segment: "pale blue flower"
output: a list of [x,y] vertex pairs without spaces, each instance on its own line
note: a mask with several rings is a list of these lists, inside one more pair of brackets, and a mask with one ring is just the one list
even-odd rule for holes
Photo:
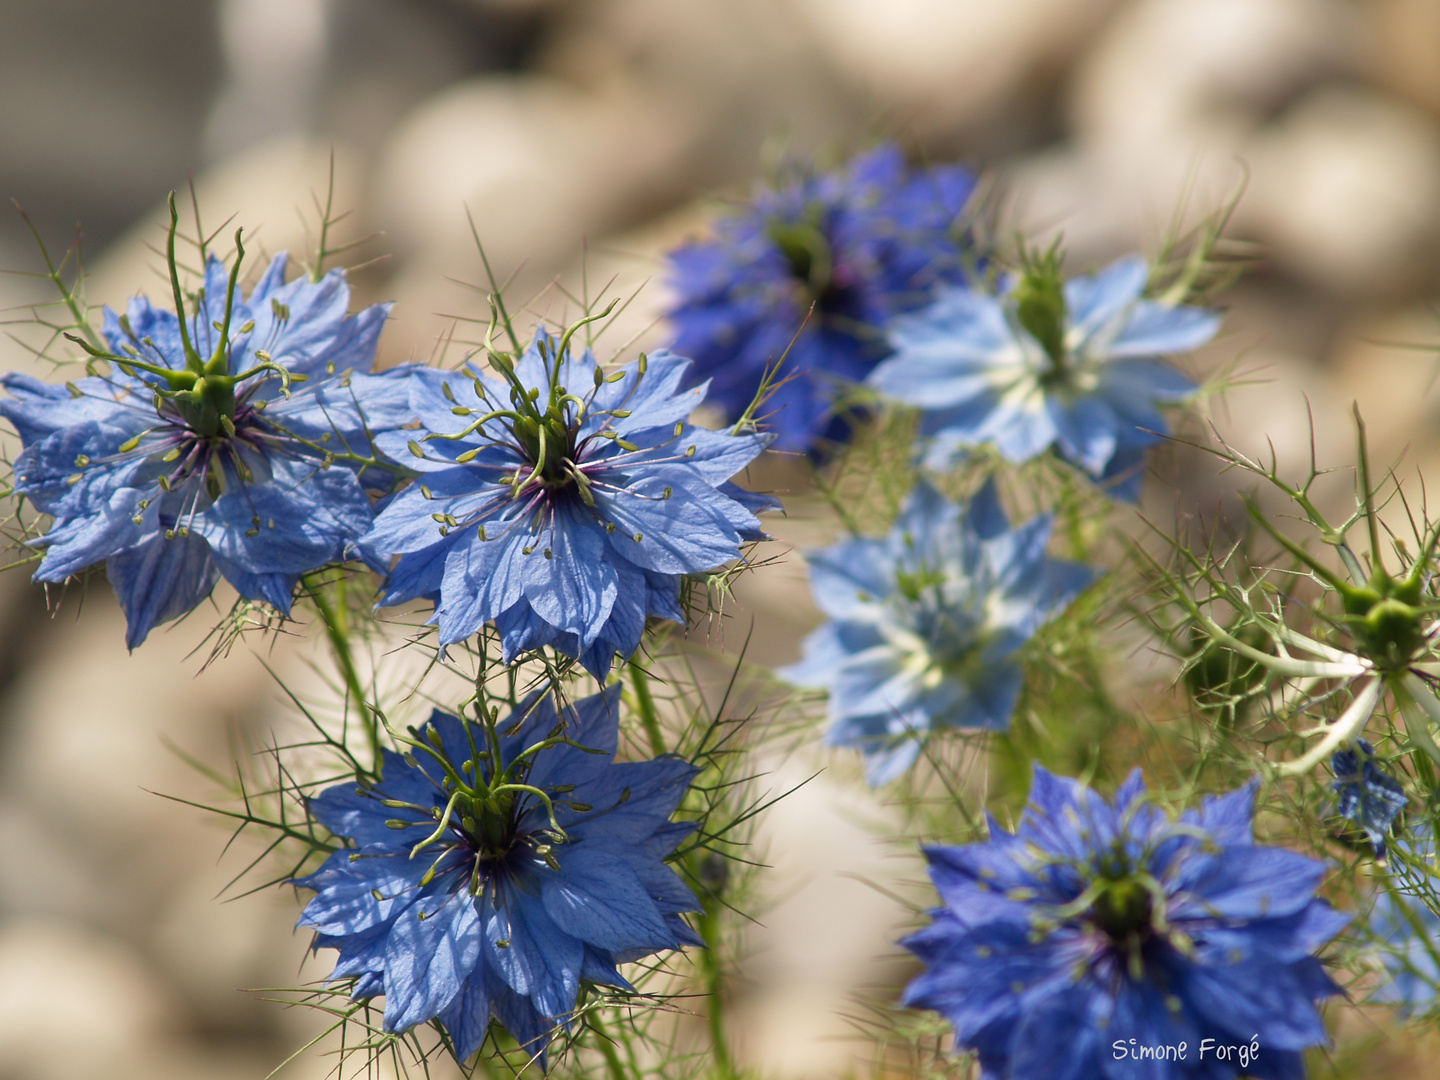
[[1089,568],[1045,556],[1052,520],[1045,515],[1012,531],[992,483],[987,483],[965,507],[955,506],[922,480],[887,537],[850,539],[808,555],[814,602],[832,619],[805,639],[803,660],[777,673],[792,683],[830,691],[828,744],[859,747],[865,755],[869,780],[876,785],[890,781],[908,768],[931,733],[948,728],[1006,729],[1024,681],[1016,652],[1045,623],[1060,613],[1096,576]]
[[1222,318],[1215,312],[1143,299],[1148,273],[1145,261],[1132,256],[1096,274],[1060,282],[1057,261],[1040,259],[1024,274],[1010,278],[998,297],[967,289],[945,289],[927,309],[893,320],[890,337],[896,353],[877,367],[868,382],[886,396],[921,409],[926,463],[942,469],[979,444],[992,443],[1009,461],[1024,462],[1051,447],[1123,499],[1138,497],[1145,450],[1169,430],[1159,406],[1185,398],[1196,384],[1162,358],[1203,345],[1217,332]]

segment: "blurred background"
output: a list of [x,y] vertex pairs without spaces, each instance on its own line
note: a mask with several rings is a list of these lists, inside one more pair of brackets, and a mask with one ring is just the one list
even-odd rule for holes
[[[617,341],[663,337],[664,251],[704,228],[723,195],[741,195],[779,153],[838,154],[893,137],[917,160],[961,160],[993,176],[1012,224],[1040,237],[1063,231],[1076,270],[1160,241],[1182,206],[1194,220],[1242,189],[1230,235],[1262,245],[1262,261],[1228,297],[1227,333],[1197,361],[1214,369],[1235,358],[1263,384],[1238,389],[1216,406],[1216,424],[1246,449],[1273,439],[1283,467],[1300,469],[1308,452],[1307,401],[1322,465],[1350,460],[1352,400],[1370,417],[1376,458],[1440,467],[1440,397],[1431,392],[1440,313],[1440,0],[489,0],[0,0],[0,194],[16,198],[55,253],[83,234],[92,302],[118,305],[136,291],[164,292],[155,255],[165,193],[192,180],[209,227],[233,215],[264,251],[306,250],[331,167],[346,238],[382,234],[354,254],[356,301],[395,300],[381,363],[432,356],[461,317],[483,317],[482,274],[465,208],[511,294],[553,313],[565,303],[549,282],[636,296]],[[203,797],[206,783],[165,745],[223,764],[233,730],[261,733],[289,722],[273,681],[245,649],[200,674],[206,610],[126,656],[119,610],[104,587],[49,614],[44,593],[17,573],[0,575],[0,1079],[261,1078],[318,1028],[316,1018],[238,991],[313,978],[288,892],[217,901],[245,858],[216,859],[225,834],[201,815],[150,793]],[[779,805],[766,826],[773,872],[746,982],[734,988],[740,1057],[783,1077],[839,1075],[862,1053],[844,1017],[858,988],[902,976],[892,951],[905,912],[863,881],[894,876],[893,858],[866,823],[885,812],[824,775]],[[742,594],[761,655],[785,663],[815,621],[800,561],[793,557]],[[20,215],[0,212],[0,268],[37,270],[37,250]],[[0,308],[48,298],[33,278],[0,277]],[[823,527],[798,515],[775,530],[799,548],[824,540]],[[17,341],[0,340],[0,368],[45,371]],[[1218,497],[1223,481],[1196,470],[1182,475],[1192,502]],[[809,775],[813,760],[777,762],[777,789]],[[303,651],[277,650],[273,663],[304,685]],[[334,1061],[310,1057],[284,1075],[323,1077]],[[1174,495],[1151,490],[1148,501],[1165,510]]]

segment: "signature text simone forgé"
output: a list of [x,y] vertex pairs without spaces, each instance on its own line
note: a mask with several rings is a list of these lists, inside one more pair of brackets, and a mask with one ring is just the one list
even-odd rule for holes
[[[1112,1045],[1112,1056],[1116,1061],[1124,1058],[1183,1061],[1187,1060],[1188,1045],[1183,1041],[1175,1045],[1160,1045],[1156,1046],[1136,1045],[1136,1040],[1132,1038],[1127,1041],[1117,1039]],[[1236,1061],[1242,1069],[1247,1068],[1253,1059],[1258,1058],[1260,1048],[1257,1033],[1249,1042],[1236,1045],[1219,1044],[1212,1038],[1201,1039],[1198,1049],[1198,1059],[1202,1061],[1210,1054],[1215,1060]]]

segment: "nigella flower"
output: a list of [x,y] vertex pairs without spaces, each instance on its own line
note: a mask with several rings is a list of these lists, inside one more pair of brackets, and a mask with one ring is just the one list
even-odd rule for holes
[[1385,977],[1372,996],[1372,1000],[1400,1006],[1402,1014],[1410,1016],[1431,1012],[1440,1000],[1440,917],[1432,907],[1437,898],[1434,870],[1434,844],[1429,826],[1421,823],[1397,841],[1389,862],[1391,881],[1377,893],[1369,918],[1369,931],[1379,946],[1378,955]]
[[493,1016],[540,1063],[554,1031],[569,1023],[582,983],[632,989],[616,965],[701,941],[680,915],[700,908],[695,896],[663,861],[695,826],[669,820],[698,769],[677,757],[615,764],[620,687],[557,710],[550,697],[532,696],[504,721],[479,725],[436,711],[403,756],[386,750],[382,780],[359,789],[351,782],[327,789],[309,802],[314,819],[353,844],[332,854],[317,872],[294,883],[315,891],[299,922],[317,933],[313,947],[340,950],[332,980],[352,978],[354,1000],[384,996],[384,1030],[397,1033],[438,1018],[462,1063],[482,1045]]
[[[1252,843],[1255,786],[1210,799],[1175,822],[1146,802],[1138,768],[1109,803],[1076,781],[1057,777],[1036,765],[1029,804],[1013,836],[991,818],[988,842],[925,849],[941,904],[932,924],[902,942],[929,968],[904,991],[905,1005],[938,1011],[954,1026],[957,1046],[977,1052],[984,1076],[1002,1080],[1227,1078],[1237,1076],[1302,1078],[1304,1049],[1327,1041],[1315,1002],[1339,992],[1314,954],[1348,922],[1315,894],[1325,864],[1282,848]],[[1198,1056],[1206,1041],[1232,1049],[1227,1058]],[[1187,1046],[1184,1061],[1163,1048]],[[1245,1043],[1248,1062],[1232,1050]]]
[[1132,256],[1097,274],[1061,282],[1058,248],[1028,259],[1023,273],[1011,279],[998,297],[967,289],[945,289],[927,309],[895,320],[890,335],[896,353],[876,369],[869,382],[885,395],[923,409],[922,432],[930,439],[925,459],[940,468],[977,444],[992,442],[1009,461],[1023,462],[1054,446],[1061,456],[1103,483],[1118,497],[1134,500],[1139,492],[1144,451],[1169,429],[1158,405],[1181,399],[1195,389],[1193,381],[1160,358],[1203,345],[1218,331],[1219,314],[1142,299],[1148,275],[1144,260]]
[[1356,739],[1354,748],[1337,751],[1332,758],[1333,788],[1337,795],[1337,812],[1340,817],[1357,822],[1367,835],[1377,856],[1383,858],[1386,851],[1386,839],[1396,818],[1408,803],[1401,781],[1383,771],[1376,762],[1372,745],[1366,739]]
[[691,243],[671,253],[676,304],[671,313],[677,352],[695,358],[697,375],[713,379],[713,397],[733,418],[743,414],[756,396],[767,368],[774,367],[799,332],[781,373],[796,375],[778,389],[765,407],[781,450],[809,450],[818,437],[841,437],[845,428],[835,420],[832,405],[838,386],[861,381],[889,350],[882,330],[892,315],[924,304],[938,283],[961,281],[971,246],[957,222],[975,184],[970,173],[953,166],[908,171],[897,148],[887,145],[857,158],[841,171],[798,179],[776,190],[762,190],[752,203],[717,223],[715,239]]
[[541,330],[521,357],[491,353],[498,378],[471,370],[418,372],[411,384],[411,402],[424,431],[381,434],[377,444],[423,473],[379,514],[365,546],[382,555],[399,555],[382,602],[391,605],[422,597],[433,600],[441,648],[473,635],[492,619],[501,635],[504,661],[547,644],[577,659],[602,680],[617,653],[627,659],[639,645],[648,615],[685,622],[678,595],[682,576],[713,571],[736,559],[743,543],[764,538],[754,512],[773,505],[728,482],[766,447],[769,436],[707,431],[684,422],[705,396],[705,386],[679,392],[690,362],[664,349],[607,374],[587,349],[577,357],[570,348],[571,330],[558,340]]
[[1384,974],[1383,980],[1371,996],[1372,1001],[1398,1006],[1405,1016],[1422,1015],[1432,1012],[1440,998],[1440,916],[1418,898],[1386,892],[1377,896],[1370,918],[1371,931],[1382,944],[1377,954]]
[[929,734],[945,728],[1005,729],[1009,724],[1024,678],[1015,653],[1045,623],[1060,613],[1095,577],[1089,568],[1045,556],[1052,520],[1044,515],[1012,531],[991,481],[963,508],[947,501],[922,480],[890,533],[884,538],[853,538],[807,556],[815,602],[832,620],[805,639],[803,660],[777,673],[791,683],[830,690],[828,743],[861,748],[871,784],[886,783],[910,767]]
[[16,427],[25,447],[15,464],[15,490],[55,520],[35,545],[46,550],[34,580],[57,583],[101,562],[128,618],[127,645],[137,647],[155,625],[187,613],[206,597],[222,575],[246,598],[265,601],[287,614],[300,575],[346,556],[347,547],[367,531],[373,515],[365,487],[391,478],[375,465],[369,433],[407,421],[408,399],[402,375],[370,376],[368,372],[388,309],[382,304],[348,316],[349,292],[342,272],[286,283],[287,257],[275,257],[247,299],[236,291],[243,248],[229,273],[213,256],[188,316],[175,272],[173,216],[169,255],[178,317],[137,296],[122,317],[106,308],[103,332],[110,352],[86,346],[111,369],[56,386],[14,372],[0,377],[11,398],[0,401],[0,413]]

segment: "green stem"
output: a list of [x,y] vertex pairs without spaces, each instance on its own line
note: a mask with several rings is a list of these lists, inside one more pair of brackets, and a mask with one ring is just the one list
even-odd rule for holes
[[586,1023],[596,1035],[596,1043],[606,1062],[606,1071],[611,1080],[628,1080],[626,1070],[616,1050],[616,1043],[609,1035],[599,1018],[593,1012],[586,1016]]
[[699,956],[704,991],[708,999],[708,1024],[714,1064],[713,1075],[720,1080],[729,1080],[736,1075],[725,1030],[724,999],[724,982],[718,951],[719,925],[721,906],[717,898],[706,909],[699,920],[699,931],[706,944]]
[[336,597],[333,601],[326,591],[327,586],[316,572],[304,576],[302,580],[309,596],[326,628],[327,639],[348,691],[355,703],[365,728],[375,770],[379,771],[381,763],[378,716],[367,706],[352,652],[344,603],[344,578],[335,582]]
[[659,722],[654,700],[649,687],[649,678],[637,662],[633,659],[628,662],[633,684],[636,705],[653,753],[657,756],[667,753],[668,749]]

